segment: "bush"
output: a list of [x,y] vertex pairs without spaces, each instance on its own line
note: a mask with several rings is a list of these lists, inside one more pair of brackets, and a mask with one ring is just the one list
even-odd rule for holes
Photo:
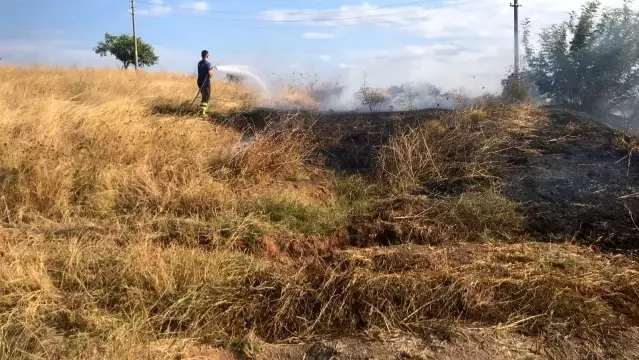
[[361,101],[362,105],[367,106],[371,113],[381,110],[382,105],[387,101],[390,97],[383,89],[373,88],[365,84],[364,83],[356,94],[357,98]]

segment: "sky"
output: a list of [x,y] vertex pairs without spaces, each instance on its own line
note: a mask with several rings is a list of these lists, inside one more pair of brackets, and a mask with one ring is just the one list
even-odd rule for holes
[[[348,87],[357,87],[364,80],[372,86],[383,87],[409,82],[430,82],[446,90],[462,88],[474,94],[499,90],[500,82],[513,64],[513,10],[508,0],[374,0],[364,2],[353,0],[221,0],[197,1],[174,0],[136,0],[136,34],[155,48],[160,62],[149,71],[174,71],[194,73],[201,49],[209,50],[213,65],[247,65],[267,81],[305,83],[309,78],[321,81],[337,81]],[[114,67],[119,65],[113,58],[101,58],[91,50],[106,34],[131,33],[132,23],[129,0],[0,0],[0,64],[46,65],[92,67]],[[569,12],[581,8],[582,0],[520,0],[519,19],[530,18],[535,36],[540,29],[567,19]],[[622,0],[603,0],[604,5],[613,6],[621,4]]]

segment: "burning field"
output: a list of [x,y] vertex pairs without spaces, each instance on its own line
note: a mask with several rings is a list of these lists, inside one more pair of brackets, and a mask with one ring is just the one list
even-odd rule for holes
[[[489,100],[464,109],[361,113],[255,109],[256,97],[238,83],[213,83],[213,120],[194,116],[192,78],[169,74],[152,75],[104,71],[2,68],[0,75],[0,359],[134,359],[235,359],[636,359],[639,355],[639,162],[639,140],[576,112]],[[291,94],[294,101],[308,103],[306,98]],[[40,101],[26,107],[35,93]]]

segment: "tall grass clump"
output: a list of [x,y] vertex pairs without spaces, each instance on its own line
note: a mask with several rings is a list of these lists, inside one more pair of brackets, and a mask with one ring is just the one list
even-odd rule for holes
[[442,115],[438,120],[426,122],[394,136],[380,152],[377,171],[379,178],[390,186],[393,191],[402,193],[424,187],[445,192],[456,192],[489,185],[495,182],[500,168],[504,162],[500,154],[513,141],[513,134],[533,129],[543,121],[540,110],[533,106],[517,106],[490,102],[471,109],[459,110]]
[[307,174],[306,167],[312,156],[314,145],[306,131],[300,127],[294,127],[276,131],[265,130],[266,135],[259,135],[232,155],[226,165],[230,168],[236,177],[245,179],[270,178],[293,180],[302,178]]

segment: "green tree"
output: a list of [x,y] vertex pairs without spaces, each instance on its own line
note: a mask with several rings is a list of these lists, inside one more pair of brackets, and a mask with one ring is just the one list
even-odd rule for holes
[[[525,54],[524,58],[526,66],[521,76],[532,81],[541,95],[558,103],[572,106],[591,113],[601,113],[637,97],[639,86],[639,13],[631,9],[631,0],[626,0],[621,8],[601,8],[599,1],[590,1],[583,5],[581,13],[572,13],[569,20],[542,30],[538,49],[534,49],[526,35],[524,40]],[[524,23],[525,35],[529,34],[529,22]]]
[[[128,69],[129,66],[135,63],[135,50],[133,37],[127,34],[123,34],[116,36],[106,33],[104,41],[100,41],[94,49],[95,53],[100,55],[102,57],[112,55],[123,64],[123,69]],[[152,46],[142,41],[139,37],[137,40],[138,54],[138,63],[140,67],[150,66],[154,65],[158,62],[159,58],[155,53]]]

